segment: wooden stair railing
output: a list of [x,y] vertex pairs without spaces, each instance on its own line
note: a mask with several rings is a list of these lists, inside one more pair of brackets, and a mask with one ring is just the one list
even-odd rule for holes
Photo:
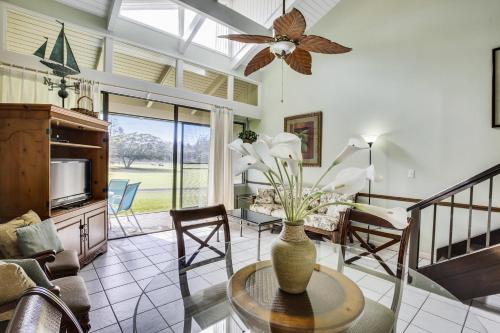
[[[407,209],[415,221],[415,229],[411,236],[409,252],[409,267],[443,283],[442,287],[460,290],[455,284],[457,280],[453,275],[464,278],[479,274],[485,273],[486,265],[481,269],[481,264],[466,267],[476,260],[498,258],[498,248],[496,238],[491,229],[492,219],[492,212],[497,212],[498,208],[492,207],[494,177],[500,174],[500,163],[474,176],[411,206]],[[419,267],[419,261],[421,252],[420,241],[422,230],[422,211],[427,208],[431,209],[432,222],[430,252],[430,265]],[[442,206],[449,207],[448,234],[448,245],[439,248],[439,256],[436,255],[436,224],[447,222],[437,219],[437,208]],[[456,208],[467,209],[467,238],[462,242],[453,242],[454,222],[454,215]],[[484,224],[484,233],[472,237],[473,210],[487,211],[487,215]],[[488,205],[474,205],[474,190],[476,186],[483,183],[488,186]],[[465,193],[468,198],[468,203],[455,203],[456,195]],[[465,247],[465,255],[454,258],[456,247]],[[487,293],[488,287],[479,292],[458,293],[462,296],[476,295]],[[500,292],[500,282],[489,289],[493,292]],[[492,269],[500,271],[500,265],[489,268],[488,273]],[[480,241],[485,241],[483,245],[476,243]],[[476,269],[475,273],[469,269],[472,267]],[[475,249],[479,249],[475,255]],[[446,281],[450,283],[448,287]],[[484,284],[489,286],[492,284]]]

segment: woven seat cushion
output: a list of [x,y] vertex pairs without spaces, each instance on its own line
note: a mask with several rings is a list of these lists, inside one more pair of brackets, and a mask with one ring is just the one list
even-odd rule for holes
[[55,261],[47,264],[47,268],[48,267],[51,274],[54,278],[57,278],[65,276],[76,275],[80,268],[77,251],[73,250],[65,250],[56,254]]
[[61,298],[71,310],[75,315],[76,315],[88,312],[91,308],[90,301],[86,287],[84,281],[81,277],[77,276],[71,276],[52,280],[52,283],[60,288],[60,296]]
[[346,331],[346,333],[364,333],[368,332],[373,333],[390,333],[392,330],[396,320],[394,312],[388,308],[379,303],[373,301],[365,297],[365,306],[363,312],[361,316],[351,328]]

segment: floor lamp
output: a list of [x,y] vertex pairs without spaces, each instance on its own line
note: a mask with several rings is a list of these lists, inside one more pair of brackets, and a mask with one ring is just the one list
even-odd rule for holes
[[[372,163],[372,147],[374,143],[377,139],[379,135],[372,135],[366,134],[368,135],[362,135],[363,138],[368,145],[369,147],[369,167]],[[369,180],[368,185],[368,204],[371,204],[371,180]],[[367,234],[367,242],[370,246],[371,245],[369,242],[370,238],[370,234]],[[368,226],[368,229],[370,229],[370,226]]]

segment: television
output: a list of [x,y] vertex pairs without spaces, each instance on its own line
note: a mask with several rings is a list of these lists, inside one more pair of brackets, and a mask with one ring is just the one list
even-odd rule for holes
[[50,194],[52,208],[67,206],[69,206],[89,200],[91,197],[91,160],[85,159],[53,158],[55,159],[51,159],[51,196]]

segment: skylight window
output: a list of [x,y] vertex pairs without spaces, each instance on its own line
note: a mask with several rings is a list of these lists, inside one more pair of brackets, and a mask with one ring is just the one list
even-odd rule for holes
[[204,46],[222,53],[229,56],[229,40],[225,39],[218,38],[219,35],[224,35],[229,33],[228,27],[215,22],[207,18],[204,22],[196,35],[193,40],[194,43]]
[[165,32],[178,36],[180,35],[179,26],[179,8],[177,4],[168,0],[163,0],[152,2],[146,2],[138,0],[124,0],[120,9],[120,15],[144,25],[146,25]]
[[[197,24],[201,15],[189,9],[185,8],[170,0],[123,0],[120,10],[120,16],[138,23],[176,36],[181,38],[188,39],[189,35],[193,32],[193,26]],[[204,21],[200,28],[196,31],[192,42],[216,51],[228,56],[230,55],[230,44],[233,49],[239,50],[240,48],[233,43],[225,39],[219,39],[218,36],[229,33],[229,28],[208,18],[204,17]]]

